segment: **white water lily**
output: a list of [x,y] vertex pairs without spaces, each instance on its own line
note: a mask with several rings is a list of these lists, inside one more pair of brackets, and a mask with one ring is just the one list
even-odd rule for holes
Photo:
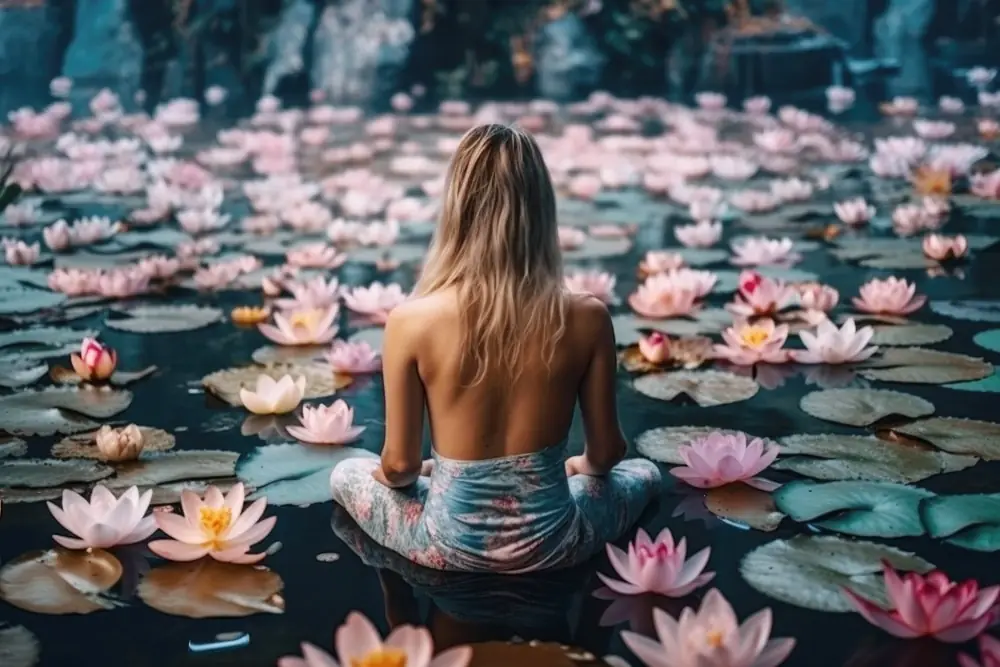
[[268,375],[260,374],[257,379],[255,392],[244,388],[240,389],[240,399],[244,406],[252,413],[262,415],[291,413],[303,399],[306,388],[306,380],[304,376],[300,376],[293,380],[290,375],[285,375],[276,381]]

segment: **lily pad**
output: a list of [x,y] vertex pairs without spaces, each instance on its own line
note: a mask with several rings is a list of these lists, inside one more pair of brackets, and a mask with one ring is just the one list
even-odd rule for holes
[[151,570],[138,585],[137,594],[150,607],[166,614],[191,618],[230,618],[250,616],[259,613],[280,614],[284,612],[284,600],[280,594],[284,585],[280,576],[266,567],[249,567],[219,562],[207,558],[192,562],[171,563]]
[[710,370],[694,371],[682,370],[664,373],[652,373],[635,378],[633,385],[636,390],[645,395],[655,399],[670,401],[682,395],[686,396],[702,407],[710,407],[743,401],[753,397],[759,391],[759,386],[750,378],[721,371]]
[[806,522],[836,532],[863,537],[896,538],[922,535],[924,530],[919,513],[920,500],[935,496],[932,492],[919,488],[896,484],[858,481],[842,481],[823,483],[796,481],[784,485],[773,493],[777,508],[797,522]]
[[384,338],[384,328],[378,327],[372,327],[358,330],[348,338],[349,342],[355,343],[362,342],[366,342],[375,350],[380,352],[382,350]]
[[154,486],[171,482],[211,478],[222,478],[234,476],[236,463],[239,456],[237,452],[217,450],[181,450],[162,452],[143,452],[139,459],[133,462],[116,464],[116,478],[109,480],[108,485],[115,488],[126,488],[134,485],[139,487]]
[[843,588],[847,587],[861,596],[888,606],[888,602],[882,575],[884,562],[901,571],[929,572],[935,566],[912,553],[884,545],[858,540],[848,540],[835,536],[797,536],[787,540],[777,540],[762,545],[745,556],[740,565],[740,571],[745,581],[756,590],[774,599],[800,607],[819,611],[845,613],[855,611],[854,607],[843,594]]
[[191,240],[190,236],[178,230],[167,227],[162,227],[151,230],[134,230],[115,235],[114,240],[118,246],[124,248],[138,248],[143,246],[173,250],[180,244]]
[[305,399],[321,398],[333,395],[336,391],[349,385],[352,381],[350,376],[333,373],[328,364],[294,364],[279,363],[263,366],[239,367],[217,371],[202,378],[202,385],[211,393],[234,407],[241,407],[240,390],[244,388],[254,390],[258,376],[267,375],[278,381],[285,374],[294,377],[303,376],[306,380]]
[[668,251],[677,253],[682,256],[686,265],[691,266],[702,266],[722,262],[729,258],[729,254],[726,250],[718,249],[684,248],[669,248]]
[[16,357],[0,359],[0,386],[11,389],[26,386],[34,383],[43,377],[48,371],[48,366],[43,362]]
[[271,363],[302,364],[314,363],[322,360],[324,353],[330,348],[326,346],[265,346],[255,350],[251,356],[254,362],[263,365]]
[[581,246],[570,250],[564,250],[562,253],[564,261],[569,262],[617,256],[625,254],[631,249],[632,243],[631,238],[602,238],[588,237]]
[[126,312],[127,318],[106,319],[105,324],[112,329],[134,333],[170,333],[197,330],[224,320],[223,312],[217,308],[188,305],[180,306],[145,306],[133,308]]
[[954,333],[952,329],[944,325],[916,324],[906,325],[878,325],[874,327],[874,335],[871,340],[871,344],[889,346],[920,345],[932,344],[948,340]]
[[[699,426],[679,426],[677,427],[659,427],[648,430],[640,434],[636,439],[635,443],[638,452],[649,459],[663,463],[675,465],[684,465],[686,461],[679,455],[679,449],[695,440],[717,432],[728,435],[734,435],[741,432],[733,430]],[[748,439],[755,437],[747,435]]]
[[771,494],[744,484],[730,484],[711,489],[705,494],[705,507],[712,513],[727,522],[767,532],[776,530],[785,516],[777,508]]
[[938,474],[954,472],[974,466],[980,460],[974,456],[955,455],[896,441],[882,440],[869,436],[834,434],[800,434],[781,438],[780,458],[771,466],[776,469],[786,470],[819,480],[856,480],[899,483],[914,483]]
[[935,267],[938,263],[925,257],[921,252],[911,252],[909,253],[895,254],[874,256],[863,259],[860,263],[861,266],[868,268],[884,270],[920,270]]
[[[238,481],[234,476],[225,478],[213,478],[181,481],[162,484],[156,486],[140,488],[140,493],[150,490],[152,491],[151,505],[156,506],[177,504],[181,502],[183,491],[189,490],[203,497],[210,486],[214,486],[224,493],[228,493]],[[248,491],[253,489],[244,489]]]
[[351,458],[376,458],[375,454],[363,449],[352,447],[329,447],[292,444],[279,444],[259,447],[239,463],[236,474],[246,484],[258,490],[254,497],[266,496],[270,505],[307,505],[331,501],[330,475],[334,467],[342,461]]
[[937,417],[892,428],[895,433],[924,440],[941,450],[955,454],[973,455],[988,461],[1000,460],[1000,425],[992,422],[943,417]]
[[983,379],[968,382],[956,383],[944,385],[945,388],[963,391],[969,391],[989,393],[1000,393],[1000,373],[995,370],[993,375]]
[[77,551],[55,548],[47,551],[28,553],[0,567],[0,598],[13,606],[29,612],[53,615],[86,614],[116,608],[120,603],[105,595],[121,578],[123,571],[122,565],[111,553],[98,549]]
[[65,294],[34,289],[28,289],[13,287],[0,287],[0,315],[10,315],[31,313],[59,306],[68,299]]
[[800,399],[800,408],[808,414],[817,418],[837,423],[860,427],[870,425],[884,418],[897,415],[913,418],[927,416],[934,412],[933,404],[917,396],[894,391],[857,388],[843,388],[812,392]]
[[653,320],[640,317],[630,313],[617,314],[611,317],[617,346],[627,346],[637,343],[645,331],[658,331],[677,336],[692,336],[703,334],[719,333],[731,324],[733,316],[723,309],[706,308],[694,314],[689,318],[672,318],[660,320]]
[[941,315],[955,319],[984,322],[1000,322],[1000,301],[971,299],[969,300],[935,301],[930,302],[931,310]]
[[922,518],[928,534],[933,538],[944,539],[956,546],[976,551],[991,552],[1000,551],[1000,494],[965,494],[957,495],[939,496],[927,499],[921,506]]
[[869,379],[882,381],[924,384],[943,384],[982,379],[992,374],[994,369],[992,365],[980,358],[919,347],[888,348],[865,363],[866,370],[861,371],[862,376]]
[[[103,458],[95,443],[96,430],[94,432],[71,435],[57,442],[52,449],[52,456],[63,459],[69,459],[86,458],[99,460]],[[173,448],[176,440],[173,434],[163,430],[149,427],[138,427],[143,437],[143,453],[165,451]]]
[[813,282],[818,281],[818,276],[816,273],[794,268],[775,266],[761,266],[754,269],[762,276],[791,283],[808,282]]
[[992,330],[983,331],[976,334],[973,339],[974,342],[981,347],[990,351],[1000,353],[1000,329],[990,329]]
[[37,664],[40,654],[40,646],[37,638],[28,630],[22,626],[0,626],[0,663],[6,667],[33,667]]
[[28,346],[41,346],[61,349],[68,345],[79,346],[84,338],[94,338],[100,333],[96,330],[78,330],[66,328],[46,327],[36,327],[0,333],[0,348]]
[[348,256],[349,261],[364,264],[375,265],[387,260],[393,261],[402,264],[413,264],[421,261],[427,256],[427,245],[400,243],[387,247],[370,247],[358,248],[351,251]]
[[71,483],[92,483],[109,477],[115,472],[112,468],[100,462],[83,460],[11,459],[0,461],[0,487],[48,488],[60,486]]
[[25,441],[19,438],[13,437],[0,437],[0,459],[23,456],[27,453],[27,445]]

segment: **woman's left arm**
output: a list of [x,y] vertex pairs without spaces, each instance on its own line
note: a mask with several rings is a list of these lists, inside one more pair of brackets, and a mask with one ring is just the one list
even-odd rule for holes
[[419,377],[416,354],[419,344],[421,322],[404,303],[393,310],[386,322],[382,356],[385,400],[385,437],[381,457],[381,466],[374,471],[376,480],[392,488],[406,487],[414,483],[421,475],[423,422],[425,399],[424,387]]

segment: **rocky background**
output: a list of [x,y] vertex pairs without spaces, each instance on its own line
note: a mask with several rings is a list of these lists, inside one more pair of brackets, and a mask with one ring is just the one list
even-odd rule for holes
[[850,55],[894,59],[909,67],[918,57],[913,49],[933,38],[976,40],[995,47],[997,4],[994,0],[810,0],[691,0],[0,0],[0,104],[4,111],[44,99],[50,79],[60,75],[72,78],[78,101],[105,87],[148,107],[170,96],[199,97],[208,86],[221,85],[231,92],[228,103],[238,108],[263,94],[277,94],[292,103],[318,89],[332,102],[383,106],[393,91],[426,89],[430,99],[541,96],[564,101],[601,88],[620,95],[686,93],[704,82],[706,69],[718,65],[713,47],[742,11],[757,15],[782,12],[806,17]]

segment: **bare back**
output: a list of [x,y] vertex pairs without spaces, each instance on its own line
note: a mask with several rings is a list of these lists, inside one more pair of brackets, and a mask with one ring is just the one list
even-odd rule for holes
[[[411,439],[413,435],[398,432],[397,428],[414,428],[414,405],[407,409],[406,426],[393,424],[405,420],[389,408],[394,403],[414,403],[417,390],[424,396],[435,451],[447,459],[478,460],[536,452],[561,442],[567,436],[577,401],[581,404],[589,444],[594,438],[620,440],[614,396],[615,351],[610,319],[604,304],[590,297],[574,297],[569,300],[565,332],[549,364],[545,363],[542,341],[526,341],[523,372],[513,381],[507,373],[497,373],[472,386],[462,376],[461,331],[458,300],[455,290],[446,290],[407,302],[393,311],[388,327],[386,344],[387,448],[395,438]],[[421,385],[404,390],[393,374],[403,375],[405,370],[392,368],[394,356],[401,363],[408,358],[413,365],[409,382]]]

